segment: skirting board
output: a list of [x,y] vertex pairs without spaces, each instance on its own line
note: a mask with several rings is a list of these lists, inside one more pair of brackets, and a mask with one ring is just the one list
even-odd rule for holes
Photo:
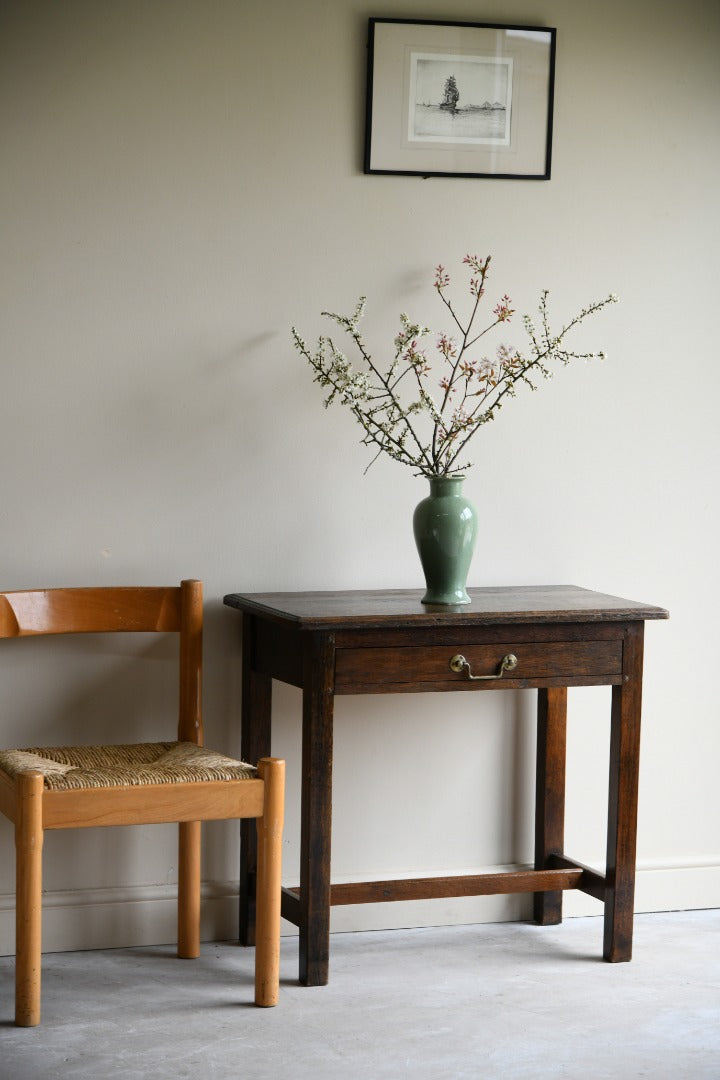
[[[43,896],[43,950],[50,952],[146,946],[164,944],[176,941],[176,890],[171,886],[142,886],[47,893]],[[348,932],[429,926],[527,920],[531,916],[529,895],[458,898],[339,907],[332,910],[332,932]],[[640,865],[637,875],[635,911],[642,912],[720,908],[720,862],[674,866],[659,863]],[[231,940],[237,936],[237,887],[232,883],[207,883],[203,888],[202,917],[202,940]],[[14,896],[0,895],[0,956],[14,953]],[[564,899],[564,913],[569,917],[602,914],[602,904],[578,892],[567,892]],[[283,921],[283,935],[296,935],[296,928]]]

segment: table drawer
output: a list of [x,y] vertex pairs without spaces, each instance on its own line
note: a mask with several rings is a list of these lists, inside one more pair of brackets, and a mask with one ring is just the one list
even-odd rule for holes
[[[611,640],[528,642],[510,641],[490,644],[452,644],[426,647],[404,646],[385,648],[358,648],[338,649],[336,653],[335,688],[338,692],[359,693],[382,687],[429,689],[429,683],[445,689],[464,684],[480,687],[484,686],[542,684],[547,680],[575,682],[619,682],[622,671],[622,639]],[[500,678],[475,681],[468,676],[498,676],[505,657],[516,657],[517,663],[506,668]],[[456,660],[454,671],[450,661],[461,656],[467,663],[462,666]]]

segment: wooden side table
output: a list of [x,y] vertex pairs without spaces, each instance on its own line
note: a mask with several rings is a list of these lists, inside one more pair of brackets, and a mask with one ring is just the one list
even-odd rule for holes
[[[303,689],[300,888],[283,889],[283,916],[300,928],[300,980],[310,986],[328,982],[330,905],[533,891],[535,922],[546,925],[562,921],[562,890],[579,889],[604,903],[604,958],[612,963],[631,959],[632,942],[644,621],[669,617],[664,609],[570,586],[470,589],[471,604],[460,608],[424,608],[419,590],[255,594],[227,594],[224,604],[243,612],[242,757],[253,762],[271,754],[271,680],[276,679]],[[538,688],[535,868],[470,876],[330,884],[333,712],[335,695],[475,691]],[[567,687],[612,685],[611,733],[606,871],[603,875],[564,855],[565,760]],[[241,862],[241,941],[254,942],[255,843],[252,830],[244,823]]]

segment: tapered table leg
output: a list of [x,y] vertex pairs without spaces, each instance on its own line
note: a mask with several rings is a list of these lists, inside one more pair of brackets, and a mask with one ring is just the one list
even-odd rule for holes
[[[552,688],[538,690],[535,844],[535,870],[549,869],[548,859],[551,855],[563,855],[564,847],[567,688]],[[534,893],[533,913],[535,921],[541,925],[550,925],[562,922],[562,891]]]
[[[271,731],[272,687],[271,678],[257,672],[254,668],[255,638],[256,623],[253,616],[243,615],[243,658],[241,711],[242,719],[241,756],[243,761],[253,764],[271,756]],[[255,945],[256,906],[257,836],[256,823],[253,819],[242,819],[241,825],[240,888],[239,939],[242,945]]]
[[301,823],[300,902],[299,948],[301,982],[309,986],[327,984],[329,955],[331,824],[334,687],[334,635],[325,633],[309,634],[305,641],[303,660],[303,709]]
[[607,888],[604,925],[604,958],[611,962],[630,961],[632,953],[640,737],[644,623],[636,623],[628,625],[623,652],[623,683],[612,690],[611,744],[610,753],[607,856],[606,872]]

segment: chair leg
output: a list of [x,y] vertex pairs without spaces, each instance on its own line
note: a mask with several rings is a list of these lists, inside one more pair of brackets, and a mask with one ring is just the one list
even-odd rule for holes
[[267,1007],[277,1005],[279,994],[280,930],[281,904],[282,838],[284,815],[284,792],[285,762],[279,759],[265,758],[259,762],[258,771],[265,784],[264,813],[257,821],[258,843],[256,948],[255,969],[255,1005]]
[[29,772],[17,777],[17,806],[15,828],[16,858],[16,1002],[15,1021],[18,1026],[36,1026],[40,1023],[41,1003],[42,888],[42,856],[43,838],[42,805],[44,782],[41,772]]
[[178,911],[178,956],[182,958],[197,958],[200,954],[200,895],[201,873],[201,821],[179,823]]

